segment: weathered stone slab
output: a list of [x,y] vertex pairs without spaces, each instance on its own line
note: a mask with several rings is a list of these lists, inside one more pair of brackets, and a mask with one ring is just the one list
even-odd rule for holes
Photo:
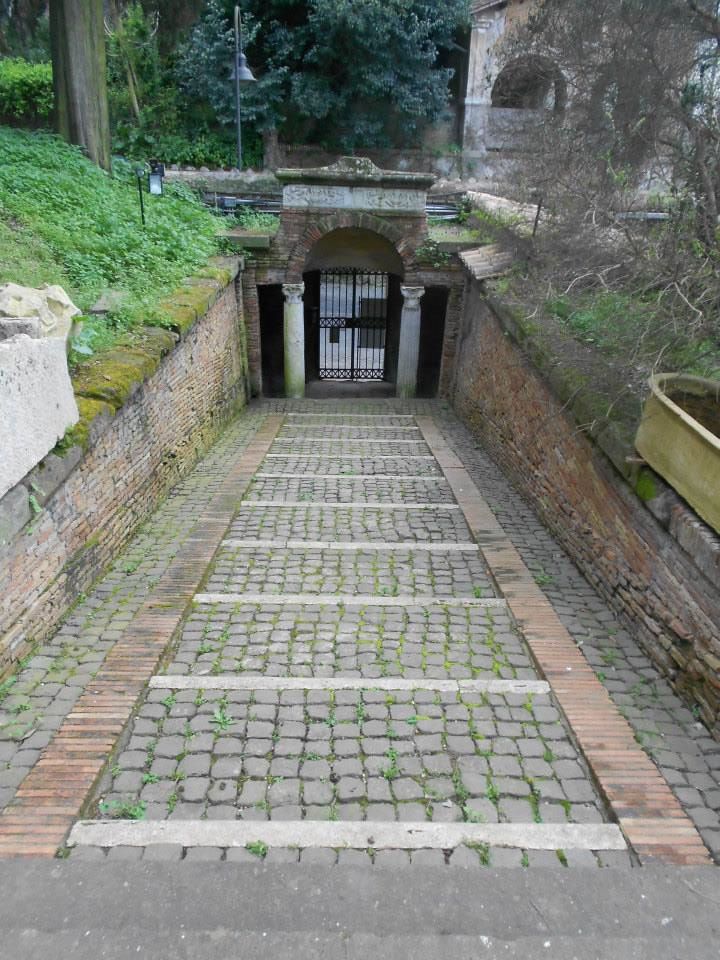
[[600,850],[625,850],[626,845],[619,828],[613,824],[578,824],[498,823],[489,824],[416,822],[398,823],[375,822],[279,821],[130,821],[80,821],[75,824],[68,840],[68,846],[84,845],[113,846],[143,846],[160,843],[175,843],[185,846],[245,847],[249,843],[261,841],[272,847],[383,849],[452,849],[463,844],[480,844],[536,850],[577,849]]
[[305,169],[283,169],[277,171],[277,176],[283,183],[283,208],[288,209],[338,209],[375,211],[387,214],[398,213],[425,216],[427,190],[435,178],[424,174],[381,170],[368,159],[359,157],[343,157],[328,167]]
[[42,290],[21,287],[15,284],[5,284],[0,289],[0,328],[5,328],[5,336],[0,338],[0,470],[0,497],[12,488],[48,453],[69,427],[78,422],[79,414],[67,368],[66,341],[73,319],[79,312],[60,287],[48,287]]
[[24,486],[19,485],[7,492],[0,500],[0,548],[10,542],[13,538],[31,518],[28,493]]

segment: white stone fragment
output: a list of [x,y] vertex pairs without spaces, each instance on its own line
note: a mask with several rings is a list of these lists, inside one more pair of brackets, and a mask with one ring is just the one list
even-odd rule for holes
[[67,367],[66,340],[74,318],[79,312],[60,287],[47,287],[42,290],[21,287],[16,284],[0,285],[0,327],[4,332],[0,337],[0,497],[17,484],[54,446],[68,428],[78,422],[79,415]]

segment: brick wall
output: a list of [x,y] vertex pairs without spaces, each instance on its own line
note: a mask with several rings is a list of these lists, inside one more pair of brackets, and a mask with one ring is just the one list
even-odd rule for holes
[[714,736],[720,738],[720,579],[707,563],[702,570],[691,553],[684,549],[678,532],[697,526],[697,522],[685,522],[690,509],[677,502],[667,530],[651,513],[596,446],[576,425],[485,300],[479,283],[467,287],[452,399],[460,416],[482,440],[598,591],[626,618],[643,648],[691,703],[696,703]]
[[[54,491],[33,523],[22,526],[0,550],[0,674],[27,653],[32,643],[49,635],[72,603],[107,567],[140,523],[156,508],[171,486],[196,463],[233,413],[244,404],[246,395],[243,317],[233,280],[219,294],[213,305],[183,336],[146,383],[141,384],[116,414],[101,416],[92,423],[89,444],[84,454],[76,447],[67,456],[71,471]],[[61,469],[60,459],[51,455],[51,462]],[[10,493],[17,499],[19,487]]]

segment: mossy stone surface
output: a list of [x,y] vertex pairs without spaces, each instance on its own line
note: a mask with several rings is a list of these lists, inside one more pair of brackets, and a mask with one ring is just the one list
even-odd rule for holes
[[135,388],[153,374],[159,365],[160,357],[152,355],[139,348],[120,347],[101,355],[101,356],[78,367],[73,375],[73,386],[77,397],[83,397],[103,401],[109,404],[116,410],[120,409],[133,392]]
[[181,287],[159,305],[167,320],[168,326],[184,336],[197,321],[201,317],[208,311],[218,298],[220,291],[224,289],[220,282],[206,277],[199,282]]
[[655,498],[657,494],[657,489],[655,479],[650,470],[642,469],[635,484],[635,491],[639,498],[645,502],[649,501]]
[[114,408],[109,404],[101,400],[83,397],[76,394],[76,400],[80,416],[79,421],[65,433],[64,437],[59,441],[54,450],[57,455],[62,456],[74,447],[80,447],[84,452],[89,447],[92,433],[92,426],[95,420],[102,416],[114,416]]

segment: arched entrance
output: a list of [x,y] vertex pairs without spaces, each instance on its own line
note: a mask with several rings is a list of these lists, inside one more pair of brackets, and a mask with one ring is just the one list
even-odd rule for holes
[[308,382],[328,385],[333,382],[364,384],[385,383],[391,393],[396,382],[402,297],[400,286],[404,273],[402,260],[393,243],[371,230],[357,227],[340,227],[327,233],[314,244],[307,256],[303,276],[305,287],[305,365]]
[[562,73],[556,64],[546,58],[537,56],[528,56],[516,59],[506,64],[500,72],[493,86],[491,97],[492,106],[496,108],[527,110],[545,110],[560,113],[564,110],[566,102],[566,83]]

